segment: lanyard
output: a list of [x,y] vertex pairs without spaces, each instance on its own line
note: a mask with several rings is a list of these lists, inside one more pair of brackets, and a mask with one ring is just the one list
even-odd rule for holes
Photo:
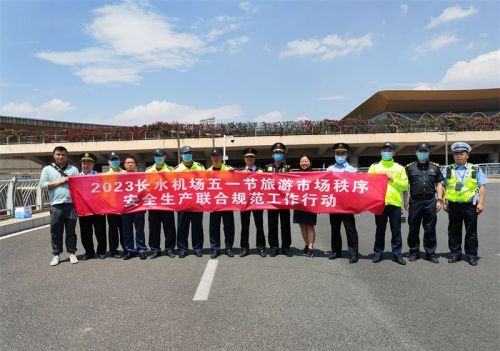
[[461,183],[464,183],[464,178],[466,177],[468,169],[465,169],[462,173],[462,174],[456,169],[455,168],[456,175],[457,173],[457,178],[460,177],[461,179]]

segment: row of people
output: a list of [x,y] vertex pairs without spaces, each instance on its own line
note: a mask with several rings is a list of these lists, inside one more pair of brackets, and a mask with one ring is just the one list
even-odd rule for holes
[[[371,165],[368,172],[387,174],[388,180],[384,213],[375,216],[376,227],[373,262],[380,262],[384,251],[386,225],[390,223],[393,260],[402,265],[407,264],[402,255],[401,212],[403,205],[409,212],[409,261],[420,259],[420,247],[419,232],[422,224],[424,231],[423,245],[426,259],[435,263],[439,262],[436,251],[436,214],[442,208],[449,213],[448,233],[451,264],[462,259],[462,224],[466,227],[464,259],[476,266],[478,262],[477,216],[484,210],[485,186],[487,180],[480,168],[467,162],[471,148],[467,143],[456,143],[451,146],[456,163],[441,170],[438,164],[429,161],[429,143],[418,144],[416,150],[417,160],[403,167],[394,161],[396,146],[388,141],[382,145],[380,161]],[[40,187],[49,189],[49,199],[51,206],[51,238],[53,257],[50,265],[57,265],[60,261],[64,228],[66,232],[66,248],[70,255],[70,263],[77,263],[76,253],[76,215],[67,184],[68,177],[75,175],[94,175],[95,155],[88,153],[81,154],[81,171],[68,163],[67,150],[59,145],[53,151],[54,163],[41,170]],[[106,217],[108,224],[109,252],[112,257],[129,259],[138,254],[141,259],[146,259],[145,224],[145,211],[118,215],[96,215],[80,217],[81,240],[85,250],[84,259],[106,257]],[[201,258],[204,238],[203,225],[203,212],[178,211],[178,226],[176,231],[173,211],[150,210],[148,215],[150,258],[157,258],[163,254],[160,246],[162,226],[165,238],[165,254],[170,257],[185,257],[188,253],[189,228],[191,227],[192,250]],[[268,210],[268,231],[269,255],[273,257],[279,255],[292,256],[291,249],[290,209]],[[330,217],[331,231],[331,260],[339,258],[342,250],[341,227],[343,223],[346,233],[350,264],[359,261],[358,246],[358,236],[354,215],[331,213]],[[211,257],[216,259],[221,253],[220,229],[222,220],[224,226],[224,253],[231,258],[235,255],[233,250],[235,231],[233,211],[210,212],[209,230]],[[249,232],[251,215],[253,215],[256,229],[256,246],[260,256],[266,257],[266,241],[263,225],[263,210],[241,211],[241,258],[249,254]],[[283,143],[276,143],[271,148],[274,162],[261,169],[255,165],[257,150],[249,148],[242,151],[246,166],[240,171],[285,173],[291,170],[285,159],[286,147]],[[166,165],[166,153],[160,149],[154,151],[154,164],[145,172],[169,172],[204,171],[205,167],[192,159],[192,147],[186,146],[181,149],[182,162],[175,168]],[[313,258],[317,214],[301,211],[294,211],[293,222],[299,224],[305,244],[304,252],[307,258]],[[333,146],[336,162],[326,170],[333,172],[358,172],[348,161],[350,146],[345,143],[338,143]],[[110,167],[108,173],[137,172],[137,162],[133,156],[127,156],[123,161],[124,169],[118,154],[112,152],[108,158]],[[221,149],[215,148],[211,155],[212,165],[208,171],[225,171],[234,169],[223,162]],[[311,171],[311,158],[306,154],[300,157],[300,171],[306,172]],[[96,252],[93,243],[93,231],[98,242]],[[123,255],[117,250],[120,243],[123,250]],[[281,226],[281,248],[278,235]]]

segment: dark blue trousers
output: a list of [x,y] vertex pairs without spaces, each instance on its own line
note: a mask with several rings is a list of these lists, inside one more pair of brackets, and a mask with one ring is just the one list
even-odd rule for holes
[[[128,252],[137,252],[141,253],[146,252],[147,248],[145,244],[145,235],[144,231],[145,221],[145,210],[140,212],[130,213],[121,215],[122,221],[124,238],[125,250]],[[135,228],[135,242],[136,248],[134,245],[134,226]]]
[[108,214],[106,215],[108,223],[108,234],[109,250],[112,254],[116,252],[118,248],[119,244],[121,244],[122,249],[125,250],[125,246],[123,238],[123,231],[121,215]]
[[385,235],[387,223],[388,219],[392,235],[391,242],[393,257],[400,257],[402,254],[401,220],[401,208],[393,205],[386,205],[386,206],[382,215],[375,215],[376,229],[374,251],[374,256],[380,256],[383,254],[385,245]]
[[149,229],[149,244],[151,251],[156,252],[161,251],[160,245],[161,237],[162,225],[165,238],[165,249],[169,250],[173,250],[175,248],[176,240],[176,232],[174,215],[174,211],[168,211],[150,210],[148,215]]
[[178,250],[181,251],[188,251],[188,244],[189,228],[191,223],[192,239],[192,246],[194,251],[202,250],[203,246],[204,237],[203,226],[203,212],[190,212],[185,211],[181,212],[178,212],[177,244]]
[[212,250],[219,250],[221,245],[220,240],[220,234],[221,220],[223,221],[224,227],[225,249],[232,249],[234,243],[235,229],[234,219],[234,215],[232,211],[220,211],[216,212],[210,212],[209,230],[210,240],[210,245]]

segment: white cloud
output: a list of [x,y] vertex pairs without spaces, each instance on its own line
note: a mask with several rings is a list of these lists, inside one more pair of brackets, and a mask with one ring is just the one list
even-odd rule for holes
[[333,101],[344,100],[345,98],[344,96],[338,95],[333,95],[331,96],[321,97],[317,100],[324,101]]
[[408,11],[408,5],[406,4],[401,4],[400,7],[401,12],[404,14],[406,14]]
[[240,9],[244,11],[247,15],[252,15],[257,13],[258,11],[258,7],[253,5],[249,2],[245,1],[246,2],[240,2],[239,5]]
[[357,52],[369,47],[373,46],[373,35],[370,33],[363,36],[355,38],[342,38],[336,34],[332,34],[320,39],[295,40],[287,43],[287,48],[281,52],[280,57],[303,56],[319,56],[321,60],[326,61],[338,57],[347,55],[353,52]]
[[198,108],[186,105],[182,105],[166,101],[159,101],[155,100],[145,105],[139,105],[126,110],[118,114],[113,117],[114,121],[120,124],[129,125],[139,125],[157,122],[158,121],[172,121],[194,123],[198,123],[199,120],[214,116],[217,121],[225,120],[239,117],[243,113],[238,105],[229,105],[211,108]]
[[274,111],[264,114],[260,115],[254,118],[253,121],[258,122],[268,122],[270,123],[275,122],[279,122],[284,120],[284,114],[279,111]]
[[475,7],[471,6],[467,9],[461,7],[457,5],[458,6],[452,6],[447,8],[437,17],[431,17],[430,21],[426,27],[428,29],[433,28],[441,24],[448,22],[465,18],[474,14],[478,13],[478,11]]
[[433,37],[431,40],[415,47],[414,52],[418,55],[422,55],[430,51],[434,51],[459,41],[459,39],[453,34],[442,33]]
[[294,120],[299,121],[309,121],[312,119],[310,118],[309,117],[304,115],[305,116],[299,116]]
[[228,49],[231,54],[233,54],[241,50],[244,45],[249,41],[249,37],[245,36],[240,36],[242,37],[237,37],[227,40]]
[[[200,56],[217,51],[208,45],[226,33],[238,28],[239,24],[231,23],[210,31],[204,36],[179,31],[165,18],[159,14],[152,11],[147,3],[136,0],[129,0],[119,4],[102,6],[93,11],[93,19],[85,28],[85,32],[95,41],[95,45],[90,47],[74,51],[43,51],[36,53],[37,57],[58,64],[69,66],[77,76],[87,83],[97,84],[114,83],[132,83],[140,80],[144,72],[157,71],[163,69],[187,70],[199,61]],[[230,17],[220,17],[219,22],[229,21]]]
[[10,102],[0,107],[0,114],[3,115],[17,117],[26,117],[47,118],[55,115],[73,110],[75,107],[69,102],[56,98],[51,100],[44,103],[39,106],[34,106],[27,102],[16,103],[14,102]]
[[500,50],[496,50],[476,57],[468,61],[459,61],[449,68],[442,79],[436,83],[420,83],[414,87],[415,90],[440,89],[467,89],[490,88],[496,88],[500,86]]

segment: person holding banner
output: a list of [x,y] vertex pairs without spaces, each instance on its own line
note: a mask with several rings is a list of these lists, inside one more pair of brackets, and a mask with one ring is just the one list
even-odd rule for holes
[[[124,243],[126,252],[123,258],[124,260],[128,260],[134,257],[135,253],[138,252],[141,260],[145,260],[147,258],[146,253],[147,248],[145,244],[145,235],[144,231],[145,219],[145,211],[140,211],[138,212],[122,214],[121,218],[122,220]],[[124,163],[125,169],[127,173],[137,172],[137,164],[136,159],[130,155],[125,158]],[[134,243],[134,225],[135,227],[135,246]]]
[[[217,258],[220,254],[220,231],[221,219],[224,224],[225,254],[229,257],[234,257],[233,249],[235,229],[233,211],[216,211],[210,212],[209,223],[209,229],[210,243],[212,251],[211,257],[212,259]],[[223,150],[219,148],[214,148],[211,155],[212,166],[207,169],[207,171],[232,171],[233,168],[223,163]]]
[[[191,223],[192,241],[193,249],[197,257],[202,257],[203,255],[202,251],[204,238],[203,227],[203,212],[180,211],[178,214],[177,245],[179,258],[183,258],[187,256],[188,250],[188,242],[189,228]],[[182,161],[174,170],[175,172],[196,171],[203,171],[205,170],[204,166],[197,162],[193,161],[192,154],[192,148],[189,146],[185,146],[180,150],[181,152]]]
[[[241,238],[240,245],[241,249],[240,258],[249,255],[249,237],[250,219],[252,212],[256,228],[256,246],[261,257],[266,257],[265,247],[266,245],[263,224],[263,210],[253,210],[249,211],[240,211],[241,225]],[[242,151],[245,163],[245,167],[241,168],[240,171],[257,173],[261,173],[264,171],[255,165],[257,150],[253,148],[247,148]]]
[[[109,249],[110,257],[119,258],[123,258],[118,249],[119,242],[120,243],[125,255],[125,246],[123,236],[123,231],[121,215],[111,214],[107,214],[108,228],[108,233]],[[120,157],[117,153],[111,152],[108,156],[108,163],[110,167],[107,174],[126,173],[126,171],[120,167],[121,162]]]
[[[85,250],[85,253],[82,260],[86,260],[94,258],[96,254],[93,241],[93,233],[94,231],[97,241],[97,254],[100,259],[106,259],[106,253],[107,244],[106,235],[106,217],[103,215],[91,215],[89,216],[83,216],[79,217],[79,221],[82,244]],[[80,155],[81,171],[79,175],[96,175],[97,173],[93,168],[97,158],[92,154],[87,152]]]
[[462,142],[457,142],[450,147],[456,164],[449,165],[443,172],[445,191],[445,197],[444,210],[448,212],[449,217],[448,234],[450,254],[448,261],[450,263],[455,263],[462,260],[462,225],[465,225],[464,260],[473,266],[478,266],[478,245],[477,222],[478,216],[483,212],[486,189],[487,179],[480,167],[467,162],[472,149],[469,144]]
[[[299,224],[301,231],[301,233],[306,245],[305,250],[306,258],[310,260],[313,256],[315,238],[316,236],[315,227],[317,220],[317,214],[305,211],[295,210],[293,214],[293,223]],[[307,155],[303,155],[299,157],[299,166],[301,172],[308,172],[312,171],[312,163],[311,158]]]
[[[149,245],[152,252],[150,259],[154,259],[161,256],[160,240],[162,224],[165,238],[165,253],[168,257],[173,258],[175,257],[176,233],[174,211],[149,210],[148,216],[149,228]],[[154,153],[154,158],[155,164],[147,168],[145,172],[147,173],[170,172],[174,170],[173,167],[168,166],[165,162],[166,160],[166,155],[164,150],[160,149],[156,149]]]
[[408,189],[408,179],[404,167],[394,161],[394,157],[396,147],[393,143],[387,142],[382,145],[381,156],[381,161],[373,164],[369,168],[368,173],[381,173],[386,174],[389,179],[387,186],[385,201],[386,206],[382,215],[375,215],[376,229],[374,249],[373,263],[377,263],[381,261],[384,250],[385,242],[385,233],[387,224],[387,220],[389,220],[392,236],[391,242],[393,257],[393,261],[404,266],[406,263],[402,256],[401,218],[401,212],[402,202],[401,193]]
[[43,189],[48,189],[49,202],[51,207],[50,212],[50,223],[51,241],[53,257],[50,263],[51,267],[60,264],[60,255],[63,250],[63,235],[65,229],[66,231],[65,245],[69,255],[70,263],[75,264],[79,262],[76,256],[77,237],[75,230],[77,218],[74,205],[71,196],[68,185],[68,176],[75,176],[79,174],[78,169],[68,163],[68,152],[66,148],[62,146],[56,146],[53,151],[53,157],[55,162],[50,165],[43,168],[40,178],[39,187]]
[[[342,248],[341,225],[343,222],[346,233],[348,249],[350,254],[349,263],[355,263],[359,261],[358,246],[358,233],[356,227],[355,218],[353,214],[340,214],[330,213],[329,215],[331,230],[331,243],[332,251],[329,257],[330,261],[341,257]],[[356,173],[357,169],[351,166],[347,161],[350,146],[345,143],[338,143],[333,146],[335,157],[335,163],[326,170],[330,172],[345,172]]]
[[[281,221],[281,232],[282,246],[281,253],[289,258],[293,255],[290,251],[291,241],[290,216],[290,209],[279,209],[277,210],[268,210],[268,237],[270,248],[270,256],[274,257],[278,255],[280,250],[279,249],[278,230],[279,228],[278,221]],[[266,172],[279,173],[285,173],[290,171],[290,166],[285,163],[285,158],[286,146],[282,143],[279,142],[272,145],[271,149],[274,163],[267,165],[265,169]]]

